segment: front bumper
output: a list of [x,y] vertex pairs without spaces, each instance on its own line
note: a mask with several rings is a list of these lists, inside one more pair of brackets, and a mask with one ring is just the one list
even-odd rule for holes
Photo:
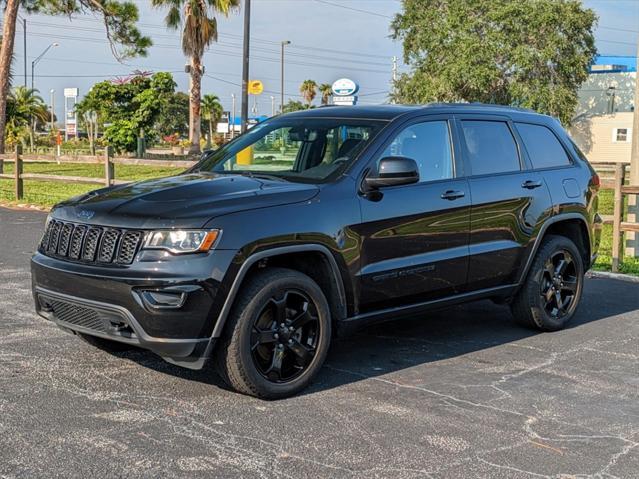
[[[134,263],[131,267],[123,268],[104,267],[68,262],[36,253],[31,260],[32,282],[36,312],[64,329],[135,345],[152,351],[170,362],[196,369],[200,368],[209,355],[213,345],[211,334],[219,313],[219,305],[224,302],[220,292],[223,275],[234,256],[234,252],[221,250],[205,255],[193,255],[161,262]],[[173,307],[156,307],[146,299],[148,291],[180,294],[184,300]]]

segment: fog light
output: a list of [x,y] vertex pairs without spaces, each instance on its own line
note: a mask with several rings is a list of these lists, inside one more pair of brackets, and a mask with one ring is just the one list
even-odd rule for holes
[[178,291],[174,292],[168,291],[151,291],[147,290],[141,292],[141,296],[144,302],[148,307],[156,309],[177,309],[182,307],[186,300],[187,293]]

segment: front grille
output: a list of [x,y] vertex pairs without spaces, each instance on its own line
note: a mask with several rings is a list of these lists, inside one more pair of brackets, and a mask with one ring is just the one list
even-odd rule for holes
[[50,220],[43,235],[39,250],[44,254],[55,257],[66,258],[76,261],[92,263],[97,262],[105,264],[118,264],[122,265],[131,264],[140,247],[144,235],[142,231],[134,230],[123,230],[65,222],[54,220]]
[[54,316],[57,320],[91,330],[106,333],[107,329],[103,320],[99,312],[91,308],[68,302],[44,296],[41,296],[41,300],[45,301],[47,305],[52,311]]

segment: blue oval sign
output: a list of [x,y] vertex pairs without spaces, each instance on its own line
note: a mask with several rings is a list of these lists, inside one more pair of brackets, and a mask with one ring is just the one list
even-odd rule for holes
[[333,94],[337,96],[351,96],[357,93],[359,89],[359,85],[352,80],[347,78],[339,79],[333,83],[332,88]]

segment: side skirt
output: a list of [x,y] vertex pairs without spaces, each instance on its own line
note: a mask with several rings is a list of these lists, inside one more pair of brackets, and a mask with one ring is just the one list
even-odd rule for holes
[[515,293],[519,285],[515,284],[508,285],[474,291],[420,303],[374,311],[350,317],[338,322],[338,336],[342,337],[350,334],[359,328],[370,325],[414,316],[418,314],[472,301],[494,297],[502,298],[506,298]]

